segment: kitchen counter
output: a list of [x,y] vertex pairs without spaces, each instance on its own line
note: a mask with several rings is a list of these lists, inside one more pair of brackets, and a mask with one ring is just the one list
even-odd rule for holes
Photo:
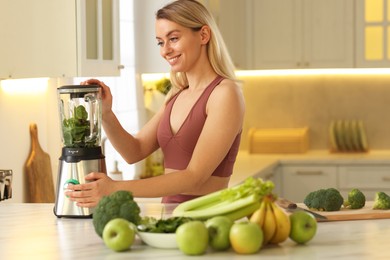
[[[200,257],[189,257],[182,254],[178,249],[157,249],[146,246],[138,239],[129,251],[118,253],[112,251],[105,246],[101,238],[95,233],[91,219],[56,218],[53,213],[53,204],[34,204],[0,203],[0,259],[82,259],[196,259]],[[269,246],[262,248],[258,254],[245,256],[245,259],[258,259],[262,257],[269,259],[329,259],[333,258],[352,259],[390,259],[390,251],[388,247],[388,238],[390,234],[390,218],[380,220],[366,220],[318,223],[318,228],[316,237],[306,245],[297,245],[289,240],[278,246]],[[163,206],[158,203],[150,203],[139,201],[142,213],[151,216],[159,216]],[[202,259],[240,259],[244,257],[236,254],[232,250],[225,252],[207,252]],[[166,205],[167,215],[173,209],[174,205]]]
[[375,150],[364,153],[332,153],[327,150],[310,150],[306,153],[286,154],[251,154],[244,150],[238,152],[238,154],[234,168],[233,174],[230,180],[230,186],[233,186],[252,176],[265,178],[275,168],[280,165],[308,164],[309,165],[356,165],[373,164],[390,165],[390,150]]

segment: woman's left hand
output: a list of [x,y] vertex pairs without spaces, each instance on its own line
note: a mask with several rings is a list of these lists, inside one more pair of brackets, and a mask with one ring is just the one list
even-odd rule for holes
[[77,206],[82,207],[95,207],[103,196],[108,196],[112,192],[113,182],[115,182],[104,173],[97,172],[93,172],[84,177],[87,183],[74,185],[72,184],[68,185],[65,194],[72,201],[77,202]]

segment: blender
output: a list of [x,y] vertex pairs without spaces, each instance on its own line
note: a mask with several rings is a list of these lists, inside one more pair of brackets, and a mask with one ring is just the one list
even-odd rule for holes
[[85,176],[91,172],[101,172],[106,173],[105,157],[102,151],[101,144],[101,97],[100,86],[94,85],[68,85],[57,88],[57,93],[59,106],[61,137],[63,146],[58,168],[57,191],[54,213],[57,217],[77,217],[84,218],[91,217],[95,208],[86,208],[77,206],[75,202],[70,200],[65,194],[68,184],[81,184],[85,183]]

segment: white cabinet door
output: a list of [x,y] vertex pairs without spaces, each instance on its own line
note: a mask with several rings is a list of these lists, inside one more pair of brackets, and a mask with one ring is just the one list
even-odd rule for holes
[[356,67],[390,67],[390,36],[389,32],[390,20],[390,14],[389,1],[383,0],[356,0]]
[[134,0],[134,25],[135,23],[134,31],[135,53],[134,52],[135,60],[136,73],[167,73],[170,71],[170,67],[167,61],[161,57],[159,45],[157,45],[155,27],[155,12],[171,1],[169,0],[158,0],[160,1],[152,0]]
[[2,34],[0,47],[0,78],[56,77],[93,76],[114,76],[119,75],[119,37],[118,30],[119,26],[118,7],[118,0],[88,0],[84,1],[66,0],[41,0],[37,1],[23,0],[1,0],[0,5],[0,25]]
[[216,15],[216,19],[223,37],[232,59],[237,69],[251,69],[248,63],[250,54],[248,51],[248,41],[250,41],[249,26],[247,26],[248,22],[247,14],[248,10],[247,9],[249,1],[247,0],[243,0],[239,1],[235,0],[225,0],[219,1],[220,5],[219,8],[218,15]]
[[301,55],[302,45],[302,15],[301,0],[256,0],[252,2],[252,13],[253,19],[252,23],[253,37],[253,65],[255,69],[268,68],[294,68],[299,66],[299,63],[302,59]]
[[303,25],[303,43],[302,48],[303,58],[299,67],[320,68],[352,68],[354,65],[354,40],[353,0],[303,0],[303,7],[304,20]]
[[281,68],[323,68],[346,67],[353,67],[353,0],[348,0],[253,0],[252,4],[253,6],[253,65],[255,69],[270,68],[268,69]]
[[323,188],[337,188],[337,172],[338,170],[336,166],[281,166],[282,180],[282,196],[285,198],[295,202],[302,202],[308,193]]
[[77,14],[76,18],[77,22],[77,43],[79,52],[77,56],[78,60],[78,76],[119,76],[121,67],[120,62],[119,23],[119,0],[87,0],[85,1],[76,1],[76,6]]
[[252,16],[249,14],[252,12],[251,5],[251,0],[199,0],[211,13],[215,19],[229,52],[234,64],[237,69],[251,69],[251,59],[250,57],[252,54],[250,50],[251,42],[251,22]]
[[390,165],[385,165],[381,166],[375,165],[361,165],[357,166],[339,166],[339,187],[344,197],[348,195],[347,194],[351,189],[356,188],[360,189],[365,195],[367,200],[374,200],[375,193],[381,191],[385,192],[390,195]]

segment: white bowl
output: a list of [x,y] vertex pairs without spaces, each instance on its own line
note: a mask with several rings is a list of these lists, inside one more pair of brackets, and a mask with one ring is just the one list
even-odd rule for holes
[[171,249],[178,248],[178,246],[176,240],[176,234],[174,233],[159,233],[143,232],[139,232],[138,230],[138,234],[142,241],[148,245],[153,247],[160,248]]

